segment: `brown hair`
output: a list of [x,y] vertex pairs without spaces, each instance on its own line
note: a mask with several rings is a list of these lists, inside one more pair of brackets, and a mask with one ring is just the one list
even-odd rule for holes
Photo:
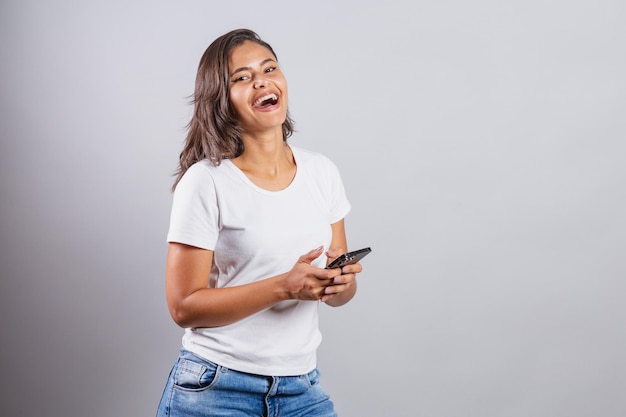
[[[211,43],[204,53],[199,63],[192,102],[194,109],[193,115],[188,125],[188,131],[184,146],[179,158],[179,164],[173,189],[190,166],[201,160],[208,159],[213,165],[219,165],[222,159],[235,158],[243,152],[244,147],[241,135],[242,130],[230,100],[228,64],[231,51],[246,41],[251,41],[265,47],[277,58],[276,54],[270,45],[262,40],[255,32],[247,29],[236,29],[221,36]],[[282,126],[283,136],[284,141],[294,132],[293,121],[288,113]]]

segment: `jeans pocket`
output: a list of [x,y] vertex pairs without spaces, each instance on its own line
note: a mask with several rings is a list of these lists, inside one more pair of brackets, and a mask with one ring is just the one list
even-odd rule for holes
[[216,380],[219,366],[209,361],[203,362],[191,360],[187,358],[181,358],[178,363],[174,378],[174,386],[180,389],[191,391],[203,390],[209,388]]

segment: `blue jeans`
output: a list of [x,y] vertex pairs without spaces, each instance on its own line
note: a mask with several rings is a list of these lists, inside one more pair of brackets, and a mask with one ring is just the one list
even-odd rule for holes
[[244,373],[232,370],[203,359],[182,348],[180,354],[171,371],[158,408],[157,417],[215,417],[220,416],[241,417],[245,416],[264,417],[336,417],[333,404],[319,383],[319,371],[315,369],[306,375],[280,377],[264,376]]

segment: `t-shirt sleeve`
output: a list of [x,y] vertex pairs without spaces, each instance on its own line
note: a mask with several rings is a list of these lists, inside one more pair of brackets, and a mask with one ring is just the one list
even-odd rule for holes
[[329,194],[330,208],[330,224],[334,223],[344,218],[349,212],[351,208],[340,173],[336,165],[331,161],[327,159],[327,169],[329,184],[330,196]]
[[199,163],[189,168],[177,185],[174,193],[167,241],[181,243],[214,251],[219,232],[219,213],[214,182],[207,166]]

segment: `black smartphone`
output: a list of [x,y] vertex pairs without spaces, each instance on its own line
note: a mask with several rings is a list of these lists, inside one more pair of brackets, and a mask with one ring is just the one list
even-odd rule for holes
[[344,267],[342,266],[353,264],[359,261],[364,257],[371,252],[370,246],[365,248],[354,251],[346,253],[338,257],[329,264],[325,269],[339,268]]

